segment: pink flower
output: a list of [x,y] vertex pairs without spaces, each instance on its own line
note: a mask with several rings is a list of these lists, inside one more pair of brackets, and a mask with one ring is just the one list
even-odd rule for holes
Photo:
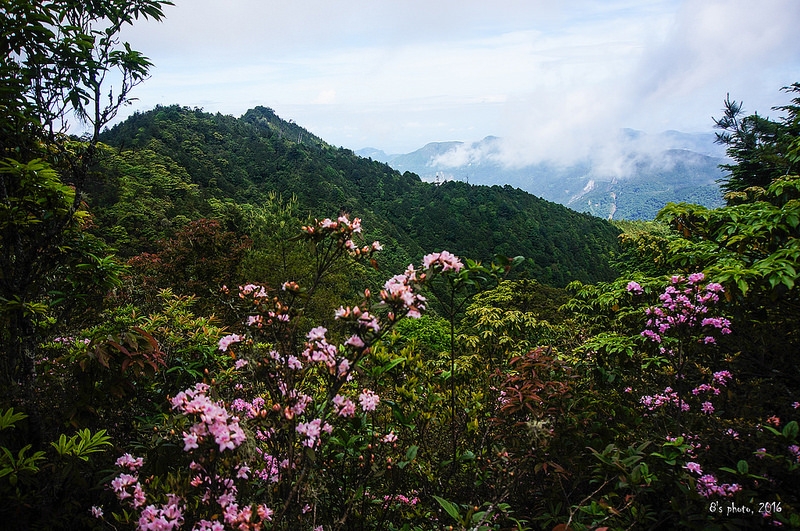
[[464,266],[458,257],[444,250],[440,253],[432,253],[423,257],[423,267],[426,269],[431,269],[436,266],[440,266],[444,272],[453,269],[456,273],[461,270]]
[[218,349],[224,352],[228,349],[231,344],[241,342],[244,338],[236,334],[232,334],[223,337],[219,340]]
[[709,414],[713,413],[715,409],[714,408],[713,404],[711,402],[705,401],[707,402],[703,402],[701,409],[703,413]]
[[319,326],[309,331],[307,337],[309,341],[324,341],[327,330],[325,327]]
[[244,359],[238,359],[235,363],[235,365],[234,365],[236,369],[240,369],[248,364],[248,361]]
[[274,511],[268,507],[264,504],[260,504],[257,508],[257,513],[259,517],[263,520],[267,521],[271,521]]
[[355,404],[350,400],[340,395],[337,395],[333,398],[334,410],[339,416],[345,417],[349,417],[355,414]]
[[354,334],[345,342],[346,345],[351,346],[357,350],[365,348],[365,343],[359,336]]
[[123,473],[116,477],[111,483],[112,488],[117,495],[118,499],[122,500],[131,496],[131,494],[126,491],[126,487],[136,484],[138,481],[138,476]]
[[134,508],[138,508],[144,505],[146,501],[146,496],[140,483],[136,483],[134,486],[133,499],[133,504]]
[[800,461],[800,446],[796,445],[789,445],[788,450],[795,458],[799,463]]
[[92,506],[91,509],[92,516],[95,518],[102,518],[104,513],[102,508],[97,506]]
[[720,385],[724,386],[728,383],[726,382],[732,378],[731,372],[724,370],[722,371],[714,372],[713,376],[714,380]]
[[698,272],[700,273],[694,273],[689,275],[688,280],[689,284],[695,284],[704,280],[705,276],[702,272]]
[[685,467],[688,471],[695,473],[699,475],[702,475],[702,471],[701,467],[698,463],[694,462],[688,462]]
[[380,400],[379,396],[372,391],[365,388],[359,396],[359,402],[362,408],[362,410],[366,412],[375,410]]
[[337,376],[340,377],[347,375],[348,382],[352,377],[348,372],[350,367],[350,363],[348,359],[344,358],[340,363],[338,367]]
[[143,458],[133,458],[131,454],[127,453],[120,457],[116,460],[115,464],[120,467],[127,468],[132,471],[139,469],[143,464]]
[[397,440],[397,436],[395,435],[393,431],[384,436],[381,440],[385,443],[391,443]]
[[307,423],[299,423],[295,429],[298,433],[307,437],[308,438],[302,444],[310,448],[313,448],[317,441],[323,429],[321,419],[317,418]]
[[730,436],[735,439],[739,439],[739,433],[732,429],[727,429],[725,433],[725,434]]
[[637,282],[633,281],[632,281],[628,283],[626,288],[628,292],[631,292],[637,295],[642,293],[643,291],[641,287]]

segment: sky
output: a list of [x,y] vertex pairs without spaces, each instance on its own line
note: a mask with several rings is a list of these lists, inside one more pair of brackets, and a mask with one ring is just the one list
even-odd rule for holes
[[119,116],[171,103],[237,116],[258,105],[270,107],[281,117],[298,123],[330,144],[356,150],[369,146],[390,153],[408,153],[434,141],[476,141],[492,134],[503,139],[502,157],[509,166],[546,160],[565,161],[601,148],[624,127],[652,133],[673,129],[688,132],[712,132],[714,117],[721,117],[725,95],[744,103],[744,111],[778,118],[771,107],[789,102],[781,87],[800,81],[800,0],[325,0],[174,0],[162,22],[137,21],[122,37],[153,62],[152,77],[133,91],[137,100]]

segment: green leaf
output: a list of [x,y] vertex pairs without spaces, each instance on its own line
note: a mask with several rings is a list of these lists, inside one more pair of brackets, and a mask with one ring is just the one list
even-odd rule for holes
[[739,460],[737,464],[737,469],[740,474],[744,475],[748,474],[749,470],[749,467],[747,461],[743,460]]
[[419,447],[415,445],[411,445],[408,449],[406,453],[406,460],[410,461],[415,459],[416,458]]
[[433,498],[443,507],[445,511],[459,523],[461,523],[458,507],[454,504],[440,497],[434,495]]
[[800,429],[797,422],[794,420],[785,425],[782,431],[782,435],[788,439],[792,440],[796,438]]
[[0,417],[0,431],[9,428],[13,428],[16,422],[25,418],[28,418],[26,414],[19,412],[15,413],[13,408],[8,408]]

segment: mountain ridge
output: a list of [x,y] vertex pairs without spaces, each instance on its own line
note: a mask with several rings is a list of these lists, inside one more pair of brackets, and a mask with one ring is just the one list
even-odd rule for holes
[[[158,238],[168,238],[188,220],[222,214],[233,229],[240,225],[240,204],[265,204],[274,193],[284,198],[295,197],[302,213],[315,217],[335,216],[344,211],[363,218],[370,236],[380,240],[387,249],[382,254],[394,271],[420,259],[423,253],[445,250],[482,261],[491,261],[496,254],[526,257],[520,273],[552,285],[562,286],[574,279],[590,282],[613,279],[612,255],[618,252],[618,229],[605,221],[540,198],[511,186],[482,186],[453,181],[433,184],[408,171],[402,173],[385,164],[360,157],[349,150],[332,146],[295,123],[281,119],[269,107],[255,107],[239,118],[173,105],[135,114],[103,133],[101,140],[116,149],[108,151],[108,182],[89,192],[105,232],[102,236],[129,255],[149,251],[146,244]],[[191,210],[181,209],[180,204],[191,205]],[[182,175],[182,182],[176,182],[174,175]]]

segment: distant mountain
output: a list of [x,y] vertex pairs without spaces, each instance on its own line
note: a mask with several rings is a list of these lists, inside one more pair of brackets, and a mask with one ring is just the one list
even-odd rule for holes
[[411,153],[388,155],[379,150],[368,148],[355,152],[361,156],[386,163],[399,171],[409,171],[430,182],[457,180],[474,184],[515,186],[548,200],[607,219],[652,219],[666,203],[686,201],[714,207],[724,204],[717,181],[724,175],[718,165],[725,162],[724,148],[714,143],[714,134],[697,134],[669,131],[654,135],[625,128],[612,149],[605,150],[566,166],[545,162],[519,167],[506,163],[503,151],[503,139],[489,136],[475,143],[451,142],[431,143]]
[[[244,205],[263,205],[277,194],[284,198],[295,197],[301,212],[320,218],[346,212],[363,219],[367,236],[380,240],[386,246],[379,259],[381,269],[398,272],[427,253],[446,249],[456,254],[488,262],[497,254],[526,257],[518,273],[558,287],[576,279],[587,283],[616,278],[611,259],[618,251],[618,229],[605,220],[575,211],[510,186],[479,186],[451,180],[437,184],[422,181],[416,174],[399,171],[382,162],[365,159],[344,148],[334,147],[295,123],[279,118],[272,109],[258,106],[239,118],[176,106],[158,107],[149,112],[137,113],[103,133],[102,141],[116,149],[105,149],[103,179],[87,189],[99,234],[126,256],[152,251],[154,241],[167,239],[190,220],[205,217],[221,218],[231,230],[241,230]],[[409,164],[455,147],[456,143],[432,145],[414,157],[393,160],[398,164]],[[371,155],[382,156],[376,149]]]

